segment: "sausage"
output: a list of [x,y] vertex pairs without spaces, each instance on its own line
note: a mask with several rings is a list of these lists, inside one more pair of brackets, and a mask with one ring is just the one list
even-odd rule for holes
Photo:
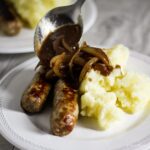
[[25,112],[30,113],[37,113],[41,111],[47,99],[49,93],[51,89],[51,85],[45,78],[45,72],[47,71],[42,68],[40,68],[40,69],[35,75],[33,78],[32,82],[31,83],[28,87],[24,92],[21,100],[21,106],[24,110]]
[[20,31],[22,27],[22,24],[17,15],[15,11],[12,6],[13,5],[11,5],[7,2],[5,1],[7,0],[0,0],[0,30],[7,35],[11,36],[14,35],[18,34]]
[[78,95],[76,90],[75,90],[71,87],[65,81],[60,79],[61,80],[58,80],[55,86],[54,92],[53,107],[52,113],[51,116],[50,123],[52,134],[59,136],[64,136],[70,133],[73,129],[75,125],[78,118],[78,115],[79,111],[77,99],[78,99]]

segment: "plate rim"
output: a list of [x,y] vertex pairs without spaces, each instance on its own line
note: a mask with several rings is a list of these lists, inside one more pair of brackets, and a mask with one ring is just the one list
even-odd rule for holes
[[[24,149],[31,149],[29,148],[36,149],[41,149],[41,148],[45,150],[55,150],[51,148],[46,149],[48,148],[44,147],[40,147],[39,145],[33,145],[33,143],[27,143],[25,142],[21,139],[14,139],[14,136],[12,136],[13,132],[15,132],[14,130],[11,134],[9,131],[6,130],[8,129],[5,125],[6,120],[3,120],[6,118],[1,118],[3,114],[1,114],[2,110],[1,101],[2,103],[1,98],[3,97],[0,97],[0,119],[1,117],[0,122],[0,132],[2,136],[12,144],[19,148]],[[0,80],[0,88],[2,84],[5,80],[10,75],[16,70],[21,67],[28,64],[35,63],[36,60],[37,62],[37,58],[35,56],[25,61],[13,68],[3,76]],[[150,64],[150,57],[146,55],[139,53],[140,52],[131,51],[130,53],[130,57],[137,57],[141,59],[139,60],[141,60],[149,64]],[[138,144],[138,148],[136,147],[131,149],[134,150],[140,149],[142,148],[146,148],[150,142],[150,141],[147,141],[147,143],[143,143],[139,145]],[[129,147],[123,147],[116,149],[119,150],[131,150],[130,145],[129,146]],[[9,126],[8,127],[12,130]],[[142,138],[140,141],[143,140]],[[22,145],[19,144],[21,143]],[[17,134],[16,132],[15,134]],[[28,144],[28,148],[27,146]],[[150,140],[150,137],[149,138]],[[132,147],[132,144],[131,145]]]

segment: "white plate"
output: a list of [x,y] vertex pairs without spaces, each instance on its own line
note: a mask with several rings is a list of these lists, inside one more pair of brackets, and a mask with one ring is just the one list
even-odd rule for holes
[[[33,58],[13,69],[0,81],[0,131],[3,136],[10,142],[21,149],[44,150],[76,150],[80,149],[85,150],[122,150],[136,150],[141,149],[145,150],[148,145],[150,145],[150,115],[148,115],[149,111],[144,112],[140,115],[136,115],[130,116],[128,121],[125,125],[123,129],[116,132],[102,131],[98,131],[92,128],[88,128],[88,124],[86,124],[80,119],[78,123],[73,131],[70,135],[63,137],[58,137],[54,136],[49,133],[49,121],[50,109],[49,107],[43,112],[39,114],[30,116],[23,112],[20,106],[20,102],[21,96],[24,90],[31,80],[34,74],[34,68],[37,62],[37,58]],[[132,51],[128,64],[128,69],[132,70],[146,74],[150,77],[150,58],[146,56],[133,52]]]
[[[2,35],[0,35],[0,53],[5,54],[20,53],[24,53],[33,52],[33,42],[34,30],[26,29],[22,29],[20,34],[16,36],[10,37]],[[90,0],[87,0],[84,6],[83,7],[82,12],[83,16],[84,28],[84,33],[88,31],[91,28],[95,21],[97,16],[97,9],[95,4],[94,1]]]

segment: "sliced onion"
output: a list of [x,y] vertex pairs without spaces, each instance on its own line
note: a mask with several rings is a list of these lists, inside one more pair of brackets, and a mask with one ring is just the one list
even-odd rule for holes
[[86,62],[82,57],[78,56],[74,58],[74,64],[81,65],[79,66],[83,66],[87,63]]
[[62,42],[63,36],[59,36],[56,40],[54,40],[52,44],[53,48],[53,50],[54,50],[56,55],[58,54],[62,54],[60,53],[65,52],[66,49],[62,46]]
[[87,44],[85,43],[81,46],[81,50],[95,57],[99,58],[99,60],[101,60],[104,64],[109,65],[109,60],[107,56],[103,50],[99,48],[96,48],[85,45]]
[[75,58],[79,53],[80,51],[80,47],[74,54],[71,59],[69,63],[69,69],[72,79],[73,77],[73,71],[72,73],[73,62]]
[[98,58],[96,57],[94,57],[90,59],[84,66],[81,71],[79,78],[79,82],[81,82],[85,76],[87,72],[91,69],[92,65],[98,61]]
[[64,74],[61,69],[64,67],[64,64],[67,60],[66,54],[64,53],[61,54],[56,56],[52,58],[50,62],[50,66],[56,75],[57,76],[61,78],[64,77]]
[[64,38],[62,40],[62,44],[65,49],[69,52],[72,52],[72,48],[68,45]]
[[100,71],[100,72],[103,76],[107,76],[112,72],[113,68],[112,66],[106,66],[105,64],[97,63],[93,66],[94,69]]

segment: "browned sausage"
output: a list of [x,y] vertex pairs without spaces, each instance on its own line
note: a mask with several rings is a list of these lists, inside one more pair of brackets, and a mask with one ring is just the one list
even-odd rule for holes
[[78,104],[77,99],[78,98],[77,91],[70,87],[66,82],[62,80],[58,80],[55,86],[54,92],[53,109],[51,116],[50,124],[51,126],[51,130],[53,134],[59,136],[63,136],[69,134],[73,129],[76,123],[78,116],[78,112],[79,112],[78,108]]
[[18,34],[22,27],[22,24],[17,15],[15,11],[12,6],[13,5],[11,5],[5,0],[0,0],[0,30],[6,34],[6,35],[10,35],[10,36]]
[[24,110],[25,112],[30,113],[36,113],[41,111],[47,99],[49,93],[51,89],[51,85],[45,78],[45,70],[42,68],[39,69],[41,70],[37,72],[33,78],[32,82],[31,83],[25,91],[22,97],[21,102],[21,106]]

